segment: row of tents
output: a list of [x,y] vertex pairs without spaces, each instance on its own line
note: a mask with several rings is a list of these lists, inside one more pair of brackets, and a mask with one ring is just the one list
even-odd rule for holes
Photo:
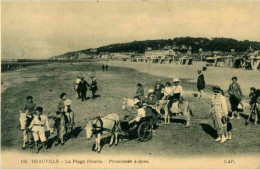
[[218,67],[223,67],[240,68],[245,67],[246,63],[250,63],[249,64],[251,68],[251,69],[255,70],[259,70],[260,68],[260,56],[252,56],[247,59],[246,59],[242,57],[224,56],[225,57],[217,56],[215,57],[208,57],[205,59],[208,63],[208,65]]
[[[173,63],[174,59],[170,58],[135,58],[131,59],[123,59],[123,61],[137,62],[150,63],[156,63],[163,64],[167,63],[165,64]],[[192,63],[192,58],[190,57],[185,56],[185,57],[180,58],[178,64],[181,65],[191,65]]]

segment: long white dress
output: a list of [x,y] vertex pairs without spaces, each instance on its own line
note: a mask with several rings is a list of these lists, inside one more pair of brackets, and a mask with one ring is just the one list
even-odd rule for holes
[[211,100],[211,112],[213,120],[214,126],[216,130],[219,135],[224,134],[225,129],[226,125],[227,124],[223,124],[221,119],[222,119],[223,116],[227,116],[228,114],[228,112],[226,100],[224,96],[222,94],[218,93],[216,95],[215,94]]

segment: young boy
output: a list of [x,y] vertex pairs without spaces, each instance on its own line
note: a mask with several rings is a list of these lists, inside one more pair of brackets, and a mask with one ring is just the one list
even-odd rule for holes
[[33,97],[32,96],[28,96],[27,95],[26,100],[27,101],[24,107],[24,111],[27,111],[28,109],[28,116],[31,116],[31,119],[35,113],[36,104],[33,102]]
[[[26,99],[26,103],[22,111],[26,111],[25,112],[27,111],[27,125],[28,127],[33,119],[34,114],[35,116],[35,111],[36,105],[33,101],[33,97],[31,96],[27,96]],[[29,142],[31,143],[33,141],[33,137],[32,132],[28,132]]]
[[36,114],[33,119],[29,127],[28,127],[33,133],[34,140],[36,149],[36,153],[38,153],[39,152],[38,143],[39,138],[43,144],[43,149],[45,153],[47,148],[46,145],[46,141],[45,130],[44,126],[46,125],[47,129],[47,131],[50,131],[48,120],[48,118],[44,115],[42,114],[43,110],[43,108],[41,107],[37,107],[36,110]]
[[138,122],[139,122],[142,117],[145,117],[145,110],[142,105],[142,103],[138,102],[137,105],[137,114],[136,118],[132,119],[134,120],[129,121],[129,125],[132,126]]
[[255,109],[256,103],[256,98],[257,100],[256,93],[256,89],[255,87],[251,87],[250,90],[249,98],[250,100],[249,99],[250,109],[250,116],[249,114],[248,118],[246,122],[246,126],[250,120],[252,120],[253,115],[256,115]]

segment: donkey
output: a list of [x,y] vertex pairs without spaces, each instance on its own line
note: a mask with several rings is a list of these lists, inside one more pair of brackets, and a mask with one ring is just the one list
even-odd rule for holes
[[169,101],[166,101],[162,104],[158,104],[158,109],[164,108],[163,109],[165,113],[165,124],[169,124],[170,122],[169,110],[172,113],[180,114],[184,115],[185,119],[186,119],[186,123],[185,127],[189,127],[190,125],[190,117],[193,116],[192,111],[192,110],[188,101],[186,100],[180,100],[182,101],[178,101],[174,103],[173,103],[170,109],[168,107]]
[[64,136],[67,132],[66,125],[67,122],[68,124],[68,120],[66,120],[66,115],[62,112],[57,111],[54,115],[50,115],[50,114],[49,112],[48,118],[52,118],[53,120],[54,121],[50,121],[50,127],[55,129],[57,132],[57,138],[55,146],[56,144],[57,146],[60,140],[62,146],[63,144],[64,146]]
[[118,135],[117,130],[118,132],[119,124],[119,115],[115,113],[113,113],[101,118],[102,117],[97,117],[92,120],[88,121],[86,124],[85,130],[86,130],[87,139],[89,139],[89,141],[94,134],[96,137],[95,151],[97,151],[97,153],[100,153],[101,149],[100,143],[102,134],[106,134],[111,133],[111,138],[109,146],[111,147],[113,145],[114,139],[115,137],[115,145],[117,145],[118,141],[117,137]]
[[139,102],[139,99],[136,98],[132,99],[128,99],[124,97],[123,96],[123,100],[122,107],[121,106],[122,110],[124,110],[128,108],[128,107],[132,109],[133,109],[137,102]]
[[24,150],[26,148],[26,144],[29,140],[31,142],[31,140],[29,139],[33,138],[31,137],[32,135],[31,131],[28,130],[28,128],[30,124],[30,119],[28,118],[32,118],[28,115],[28,110],[24,112],[21,109],[20,112],[19,123],[21,131],[23,131],[23,146],[22,146]]

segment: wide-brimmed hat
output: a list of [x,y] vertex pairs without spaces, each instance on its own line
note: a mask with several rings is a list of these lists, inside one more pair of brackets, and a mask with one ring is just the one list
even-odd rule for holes
[[72,104],[72,101],[70,99],[66,99],[64,102],[64,106],[65,104],[67,106]]
[[149,89],[148,92],[148,94],[154,93],[154,89]]
[[222,92],[221,88],[217,86],[213,86],[212,91],[214,92],[218,92],[218,93]]
[[178,78],[173,78],[173,80],[174,84],[176,82],[180,82],[180,79]]
[[26,99],[27,100],[31,99],[32,101],[33,97],[31,96],[27,96]]
[[157,82],[161,82],[161,80],[159,79],[157,79]]

